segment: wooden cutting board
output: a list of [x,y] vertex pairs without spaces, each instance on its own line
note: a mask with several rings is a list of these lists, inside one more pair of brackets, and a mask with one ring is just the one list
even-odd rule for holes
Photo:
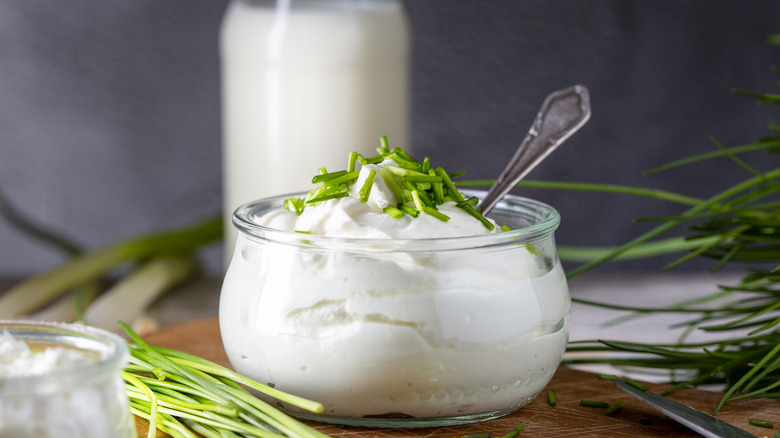
[[[693,437],[698,435],[619,390],[607,381],[598,380],[593,374],[561,367],[541,396],[530,404],[505,417],[474,424],[420,429],[371,429],[356,427],[341,428],[336,426],[314,423],[307,423],[331,437],[348,438],[399,438],[404,437],[457,438],[476,433],[491,433],[493,437],[500,437],[510,432],[521,422],[525,425],[520,437],[548,436],[565,437],[641,437],[664,436]],[[229,366],[229,362],[222,346],[217,317],[193,321],[170,327],[146,336],[146,341],[152,344],[178,349]],[[780,426],[780,401],[764,399],[747,399],[727,403],[718,415],[720,419],[759,436],[772,436]],[[721,398],[721,393],[690,389],[684,389],[671,394],[669,398],[710,414]],[[581,407],[578,403],[583,399],[603,401],[611,403],[621,399],[623,407],[608,417],[602,408]],[[771,429],[750,425],[748,418],[764,419],[775,424],[775,428]],[[545,395],[550,388],[556,392],[557,406],[550,406]],[[664,385],[648,384],[650,390],[657,392],[663,389]],[[144,427],[139,421],[139,437],[146,433]],[[651,423],[645,426],[639,422],[645,417]]]

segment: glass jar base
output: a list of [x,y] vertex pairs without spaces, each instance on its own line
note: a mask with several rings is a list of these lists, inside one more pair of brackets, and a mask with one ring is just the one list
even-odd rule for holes
[[297,412],[287,412],[301,419],[341,426],[353,426],[373,428],[397,428],[401,429],[434,427],[453,426],[481,422],[505,416],[528,404],[533,398],[509,408],[490,412],[458,416],[438,417],[427,417],[421,418],[406,416],[382,416],[348,417],[308,414]]

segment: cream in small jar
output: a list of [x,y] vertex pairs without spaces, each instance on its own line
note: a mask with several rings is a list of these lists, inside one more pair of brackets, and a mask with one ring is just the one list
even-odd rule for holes
[[119,337],[93,328],[66,324],[14,321],[0,321],[0,438],[34,437],[39,438],[69,437],[92,438],[131,438],[137,436],[120,372],[127,360],[127,348]]
[[396,219],[384,212],[384,207],[398,203],[382,179],[377,178],[365,203],[356,196],[371,169],[376,172],[389,163],[362,166],[359,177],[349,188],[350,196],[327,200],[298,214],[282,208],[283,198],[266,199],[238,209],[233,219],[240,231],[235,252],[223,286],[220,308],[220,326],[226,351],[235,370],[254,379],[323,403],[326,411],[316,420],[372,426],[427,426],[480,420],[505,414],[529,402],[541,391],[558,367],[568,339],[570,302],[565,276],[556,255],[552,234],[560,219],[554,209],[535,201],[509,196],[494,211],[494,217],[516,229],[510,231],[490,230],[451,201],[436,207],[450,219],[445,222],[424,212],[415,218],[406,216]]

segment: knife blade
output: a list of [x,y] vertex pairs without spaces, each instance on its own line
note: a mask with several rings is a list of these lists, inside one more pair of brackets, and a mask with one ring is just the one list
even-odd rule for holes
[[721,420],[672,400],[649,391],[643,391],[625,383],[619,380],[611,380],[618,388],[680,423],[698,433],[709,438],[757,438],[756,436]]

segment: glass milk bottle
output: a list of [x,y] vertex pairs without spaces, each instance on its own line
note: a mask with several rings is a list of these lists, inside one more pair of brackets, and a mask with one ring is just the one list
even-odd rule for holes
[[351,150],[373,156],[381,135],[387,135],[391,147],[400,146],[409,149],[409,75],[410,39],[406,17],[400,0],[232,0],[223,19],[220,46],[222,67],[223,119],[223,169],[226,260],[231,256],[236,234],[230,220],[233,211],[240,205],[260,198],[309,189],[311,176],[322,166],[335,170],[347,168],[343,159]]

